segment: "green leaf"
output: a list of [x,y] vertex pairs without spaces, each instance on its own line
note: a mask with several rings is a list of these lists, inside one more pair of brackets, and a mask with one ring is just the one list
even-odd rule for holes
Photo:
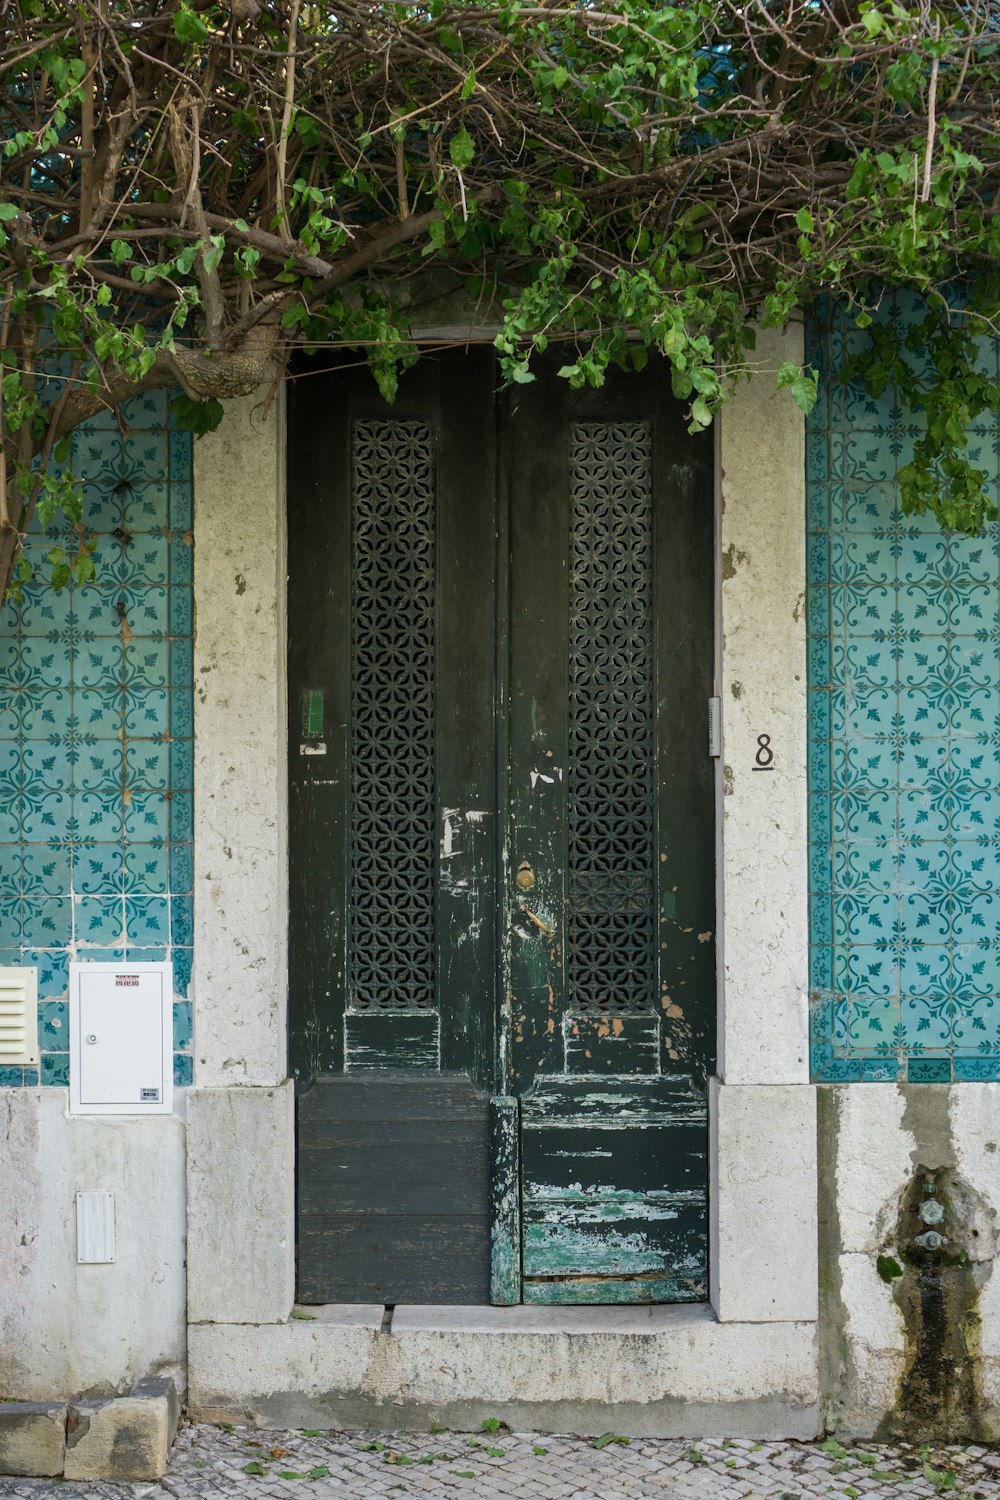
[[470,165],[475,155],[475,144],[472,137],[463,125],[452,138],[449,144],[449,153],[452,163],[460,169],[464,168]]
[[922,1466],[925,1479],[932,1484],[937,1493],[946,1493],[955,1489],[957,1484],[957,1477],[955,1471],[950,1469],[940,1470],[933,1468],[925,1456]]
[[490,1417],[483,1420],[481,1424],[481,1431],[489,1433],[496,1433],[506,1426],[501,1420],[495,1417]]
[[699,394],[692,403],[690,410],[689,432],[693,433],[701,431],[710,426],[712,419],[712,413],[711,408],[705,398]]
[[178,395],[171,401],[171,411],[174,421],[174,425],[178,430],[191,432],[198,436],[202,436],[216,429],[222,420],[223,410],[221,403],[213,398],[201,401],[195,400],[184,395]]
[[796,215],[796,222],[798,229],[804,233],[809,234],[813,232],[815,227],[813,217],[809,209],[803,206],[798,211]]
[[249,1475],[260,1476],[266,1475],[269,1471],[266,1467],[257,1461],[253,1461],[243,1466],[243,1472]]
[[505,1450],[498,1447],[489,1447],[488,1445],[485,1449],[486,1454],[490,1457],[494,1458],[505,1457]]
[[316,1321],[315,1315],[310,1314],[298,1308],[294,1308],[291,1315],[293,1319],[305,1321]]
[[328,1466],[321,1465],[315,1467],[309,1471],[306,1477],[312,1480],[328,1477],[331,1471]]
[[225,248],[225,237],[221,234],[211,235],[210,247],[203,250],[203,261],[206,271],[210,273],[216,270],[222,258]]
[[534,382],[536,377],[529,368],[526,361],[508,361],[506,372],[514,383],[525,384]]
[[532,1448],[533,1454],[537,1456],[547,1456],[548,1450],[541,1446],[535,1445]]
[[181,275],[188,275],[193,267],[200,248],[199,244],[191,244],[182,249],[175,258],[175,267]]
[[624,1436],[618,1435],[612,1432],[607,1432],[595,1439],[591,1444],[592,1448],[597,1450],[601,1450],[612,1444],[627,1446],[630,1444],[630,1439]]
[[887,1255],[878,1255],[876,1262],[877,1273],[883,1281],[889,1284],[903,1275],[903,1269],[899,1263],[894,1257]]
[[78,552],[73,566],[73,575],[78,583],[92,583],[97,574],[97,569],[94,565],[94,559],[89,552]]
[[119,238],[112,241],[110,247],[111,258],[116,267],[120,267],[126,262],[132,259],[133,253],[133,246],[127,241]]
[[19,210],[14,204],[7,202],[0,202],[0,222],[9,222],[17,218]]
[[210,33],[208,26],[198,15],[185,7],[181,7],[173,16],[173,29],[177,39],[188,44],[197,45],[205,41]]
[[779,368],[777,378],[778,389],[789,389],[796,403],[805,415],[809,415],[815,404],[818,393],[818,372],[811,368],[801,369],[791,361],[785,361]]

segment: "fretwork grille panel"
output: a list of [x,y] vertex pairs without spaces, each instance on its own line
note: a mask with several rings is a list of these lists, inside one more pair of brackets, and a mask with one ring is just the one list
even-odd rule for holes
[[420,421],[356,420],[353,429],[352,727],[351,912],[350,1010],[427,1010],[435,1007],[434,887],[435,883],[435,487],[433,438],[428,424]]
[[653,543],[651,431],[646,423],[580,423],[571,429],[571,520],[569,602],[568,931],[567,974],[569,1005],[581,1011],[633,1011],[650,1008],[655,1001],[654,754],[652,621]]

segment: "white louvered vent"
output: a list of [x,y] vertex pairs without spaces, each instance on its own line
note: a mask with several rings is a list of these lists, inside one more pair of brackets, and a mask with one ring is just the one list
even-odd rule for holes
[[37,1065],[38,1059],[37,1024],[37,970],[32,967],[0,967],[0,1066]]

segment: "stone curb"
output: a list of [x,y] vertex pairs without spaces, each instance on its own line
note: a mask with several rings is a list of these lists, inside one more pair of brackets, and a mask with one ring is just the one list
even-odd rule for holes
[[28,1476],[74,1480],[158,1480],[163,1476],[178,1426],[179,1402],[173,1379],[153,1378],[139,1382],[129,1396],[58,1403],[0,1402],[0,1475]]

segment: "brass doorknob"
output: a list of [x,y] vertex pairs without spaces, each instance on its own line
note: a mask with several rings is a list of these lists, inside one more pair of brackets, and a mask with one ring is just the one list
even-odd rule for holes
[[523,861],[519,866],[516,876],[516,882],[519,888],[524,891],[532,890],[536,883],[536,877],[530,865],[527,861]]

